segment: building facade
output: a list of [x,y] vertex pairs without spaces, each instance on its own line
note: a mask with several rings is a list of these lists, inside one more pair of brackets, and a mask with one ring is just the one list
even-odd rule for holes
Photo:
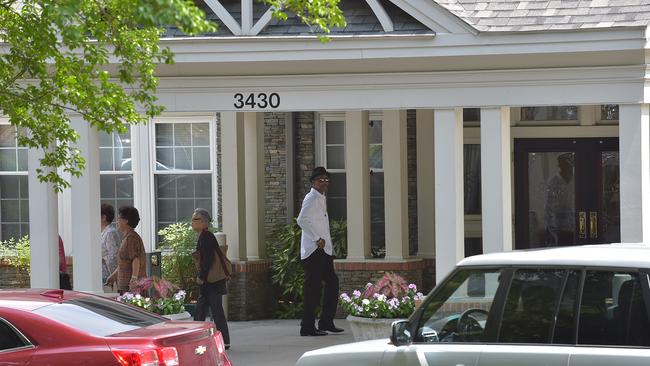
[[296,216],[309,185],[308,176],[313,166],[322,165],[332,172],[333,183],[328,200],[330,216],[348,221],[348,255],[336,263],[344,289],[358,287],[384,270],[397,271],[428,289],[447,274],[458,260],[469,254],[549,246],[615,242],[647,242],[650,231],[650,121],[646,98],[647,32],[650,3],[642,1],[485,1],[353,0],[341,2],[349,26],[334,31],[328,44],[292,17],[284,24],[271,19],[269,10],[255,1],[208,1],[200,3],[210,18],[220,25],[218,33],[189,38],[172,28],[161,42],[176,54],[176,64],[159,66],[159,97],[167,112],[144,126],[132,126],[127,135],[100,135],[77,116],[73,116],[88,163],[84,177],[72,180],[72,188],[58,196],[35,180],[32,167],[39,154],[16,146],[10,127],[4,125],[1,152],[9,157],[0,178],[8,195],[0,197],[2,237],[31,232],[33,265],[44,270],[32,274],[32,287],[53,287],[56,232],[61,232],[74,262],[74,282],[76,290],[101,291],[98,215],[100,201],[137,206],[143,219],[139,230],[149,251],[156,250],[157,231],[167,224],[188,219],[194,207],[208,207],[227,236],[230,257],[236,264],[236,281],[230,296],[230,317],[242,319],[263,315],[270,285],[266,249],[272,229]]

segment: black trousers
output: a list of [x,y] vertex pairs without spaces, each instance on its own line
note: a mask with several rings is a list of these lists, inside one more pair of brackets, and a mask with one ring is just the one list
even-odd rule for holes
[[315,325],[315,312],[316,308],[321,302],[321,298],[322,282],[325,284],[323,295],[321,316],[319,320],[319,326],[325,327],[333,325],[333,321],[336,311],[338,301],[339,287],[339,280],[334,270],[333,261],[333,257],[329,255],[322,249],[318,249],[307,258],[301,261],[305,272],[304,287],[304,301],[303,316],[301,324],[301,328],[308,331],[314,329]]
[[208,309],[210,309],[212,318],[216,327],[222,334],[225,344],[230,345],[230,340],[229,331],[222,303],[222,295],[226,293],[226,279],[215,283],[207,283],[207,282],[200,286],[200,294],[197,301],[194,319],[196,321],[205,321]]

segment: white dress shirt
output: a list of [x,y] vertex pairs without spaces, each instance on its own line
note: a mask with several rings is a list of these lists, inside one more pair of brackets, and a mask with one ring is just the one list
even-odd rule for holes
[[330,233],[329,220],[327,212],[326,197],[315,189],[311,188],[310,192],[305,196],[297,221],[302,230],[301,243],[301,259],[307,259],[317,248],[316,242],[321,238],[325,240],[324,250],[330,257],[333,253],[333,247]]

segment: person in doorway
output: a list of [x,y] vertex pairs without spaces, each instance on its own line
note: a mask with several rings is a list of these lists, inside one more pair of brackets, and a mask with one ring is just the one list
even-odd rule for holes
[[123,238],[118,251],[118,265],[116,269],[107,279],[106,285],[111,286],[116,280],[119,294],[135,289],[135,280],[146,276],[146,261],[144,245],[142,240],[138,233],[134,230],[137,226],[140,220],[138,211],[135,207],[129,206],[124,206],[119,209],[117,223],[117,229],[122,233]]
[[67,271],[67,265],[65,255],[64,243],[60,235],[58,236],[59,258],[59,275],[60,289],[68,290],[72,290],[71,279],[70,281],[70,276]]
[[197,247],[193,255],[198,270],[196,281],[200,288],[200,294],[197,301],[194,321],[205,321],[208,309],[210,309],[216,328],[221,332],[226,349],[230,349],[230,339],[228,326],[222,303],[222,296],[227,293],[227,285],[231,272],[230,263],[220,248],[214,235],[209,229],[212,219],[207,210],[198,208],[193,211],[191,225],[192,229],[198,233]]
[[574,243],[575,219],[575,211],[574,207],[575,195],[573,157],[573,153],[564,153],[557,156],[558,166],[558,172],[548,180],[546,184],[545,209],[545,214],[547,233],[547,243],[551,245],[569,245]]
[[[297,221],[302,230],[301,245],[301,260],[305,273],[303,314],[300,331],[300,336],[320,336],[327,335],[327,331],[336,333],[340,333],[344,330],[336,327],[333,321],[336,310],[339,292],[339,280],[334,270],[333,259],[333,245],[331,240],[326,198],[330,181],[330,175],[324,167],[316,167],[310,177],[312,187],[305,197]],[[315,309],[321,302],[321,295],[322,281],[325,285],[322,302],[322,310],[317,329],[315,325]]]
[[102,280],[104,284],[110,275],[114,272],[117,267],[117,255],[121,240],[113,222],[115,215],[115,211],[112,205],[105,203],[101,205],[101,217],[100,221],[101,227],[101,235],[100,239],[102,254]]

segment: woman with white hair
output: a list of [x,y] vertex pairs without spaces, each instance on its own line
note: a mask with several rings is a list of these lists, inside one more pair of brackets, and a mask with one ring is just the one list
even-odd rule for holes
[[200,287],[200,294],[196,306],[194,320],[203,322],[206,318],[208,307],[211,311],[212,317],[216,327],[222,334],[226,349],[230,349],[230,340],[228,327],[222,303],[222,295],[227,293],[227,283],[231,273],[230,263],[222,252],[214,235],[209,229],[212,219],[208,211],[199,207],[193,211],[191,225],[192,229],[198,233],[197,248],[193,255],[198,270],[196,281]]

